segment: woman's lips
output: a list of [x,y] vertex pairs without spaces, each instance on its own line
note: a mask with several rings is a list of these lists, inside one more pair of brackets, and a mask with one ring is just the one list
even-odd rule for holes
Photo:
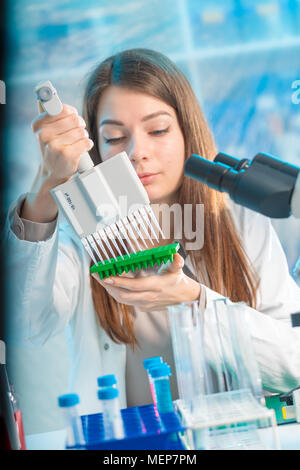
[[144,174],[138,175],[140,180],[144,186],[152,182],[158,174],[159,173],[154,174],[146,173],[148,174]]

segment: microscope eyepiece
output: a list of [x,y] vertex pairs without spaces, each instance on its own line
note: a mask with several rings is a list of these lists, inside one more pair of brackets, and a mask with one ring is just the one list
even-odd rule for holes
[[[204,158],[194,154],[185,162],[184,174],[201,182],[216,190],[228,193],[231,198],[237,203],[268,216],[274,218],[281,218],[288,217],[291,212],[291,202],[296,182],[299,172],[299,168],[281,161],[273,157],[266,154],[260,153],[255,156],[252,161],[245,159],[240,160],[223,153],[219,153],[213,161]],[[292,213],[296,213],[295,208]]]
[[186,160],[184,170],[185,175],[207,184],[211,187],[217,190],[221,190],[221,184],[224,174],[225,174],[232,169],[226,165],[222,163],[214,163],[209,160],[199,156],[194,154]]

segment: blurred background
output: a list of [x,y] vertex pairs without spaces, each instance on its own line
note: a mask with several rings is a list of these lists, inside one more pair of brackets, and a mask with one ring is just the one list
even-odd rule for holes
[[[83,89],[88,73],[96,64],[110,55],[126,48],[143,47],[154,49],[166,54],[180,66],[190,80],[213,132],[219,150],[239,158],[253,158],[257,152],[269,153],[285,161],[300,166],[300,91],[300,12],[300,0],[84,0],[51,0],[17,0],[7,3],[7,42],[9,46],[9,56],[6,62],[6,127],[5,178],[6,182],[5,211],[20,194],[29,190],[39,162],[38,146],[31,130],[31,122],[37,114],[34,87],[41,81],[49,79],[57,89],[63,102],[76,106],[81,113]],[[64,427],[55,401],[58,395],[67,391],[69,359],[65,336],[56,336],[43,347],[30,350],[7,346],[7,367],[23,412],[25,433],[30,434],[49,431]],[[271,220],[283,245],[291,271],[300,253],[300,221],[292,217],[284,220]]]

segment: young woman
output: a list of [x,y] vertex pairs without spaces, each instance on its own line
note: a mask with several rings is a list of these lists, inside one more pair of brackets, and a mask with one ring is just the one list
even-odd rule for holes
[[[177,398],[176,375],[166,306],[196,299],[207,308],[215,297],[226,296],[234,302],[245,301],[251,310],[251,332],[264,388],[273,391],[286,391],[300,384],[300,333],[290,326],[290,314],[300,309],[300,290],[289,274],[286,259],[275,232],[268,219],[233,203],[227,196],[184,176],[183,169],[185,159],[195,153],[212,160],[217,152],[212,136],[189,83],[180,70],[164,55],[150,50],[134,49],[119,53],[98,65],[90,77],[85,91],[83,120],[72,106],[65,105],[60,115],[51,117],[42,112],[34,121],[32,126],[39,139],[41,150],[41,163],[32,190],[19,198],[10,210],[7,233],[14,290],[9,321],[11,338],[19,342],[41,344],[68,326],[71,332],[72,371],[70,389],[80,395],[82,413],[97,412],[99,408],[96,392],[96,377],[111,372],[117,374],[123,407],[151,403],[151,396],[142,360],[147,357],[162,355],[172,368],[172,398]],[[182,251],[174,256],[174,262],[162,273],[156,268],[144,270],[133,277],[122,275],[104,281],[90,276],[89,270],[91,262],[80,241],[67,223],[57,221],[58,209],[50,193],[50,189],[67,180],[76,172],[80,155],[88,150],[96,165],[125,150],[153,204],[191,204],[195,213],[197,204],[204,204],[204,246],[199,250],[188,249],[185,233],[180,240]],[[173,225],[169,239],[160,243],[172,243],[175,230]]]

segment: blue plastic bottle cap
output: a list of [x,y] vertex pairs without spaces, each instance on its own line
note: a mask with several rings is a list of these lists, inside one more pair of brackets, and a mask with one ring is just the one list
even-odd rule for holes
[[99,390],[98,391],[98,398],[101,399],[107,400],[108,399],[113,399],[119,396],[119,392],[117,388],[110,387],[106,387]]
[[69,393],[71,394],[65,394],[58,397],[58,405],[61,407],[70,407],[76,405],[80,402],[79,397],[78,395],[74,393]]
[[162,365],[156,366],[154,367],[149,370],[149,372],[152,378],[156,378],[160,377],[169,376],[171,375],[171,369],[169,365],[165,363],[160,364]]
[[153,357],[145,359],[143,361],[144,368],[147,370],[151,368],[150,367],[163,363],[162,357],[160,356],[156,356],[158,357]]
[[99,387],[109,387],[117,384],[117,379],[115,375],[113,374],[108,374],[110,375],[105,375],[97,378],[97,382]]

